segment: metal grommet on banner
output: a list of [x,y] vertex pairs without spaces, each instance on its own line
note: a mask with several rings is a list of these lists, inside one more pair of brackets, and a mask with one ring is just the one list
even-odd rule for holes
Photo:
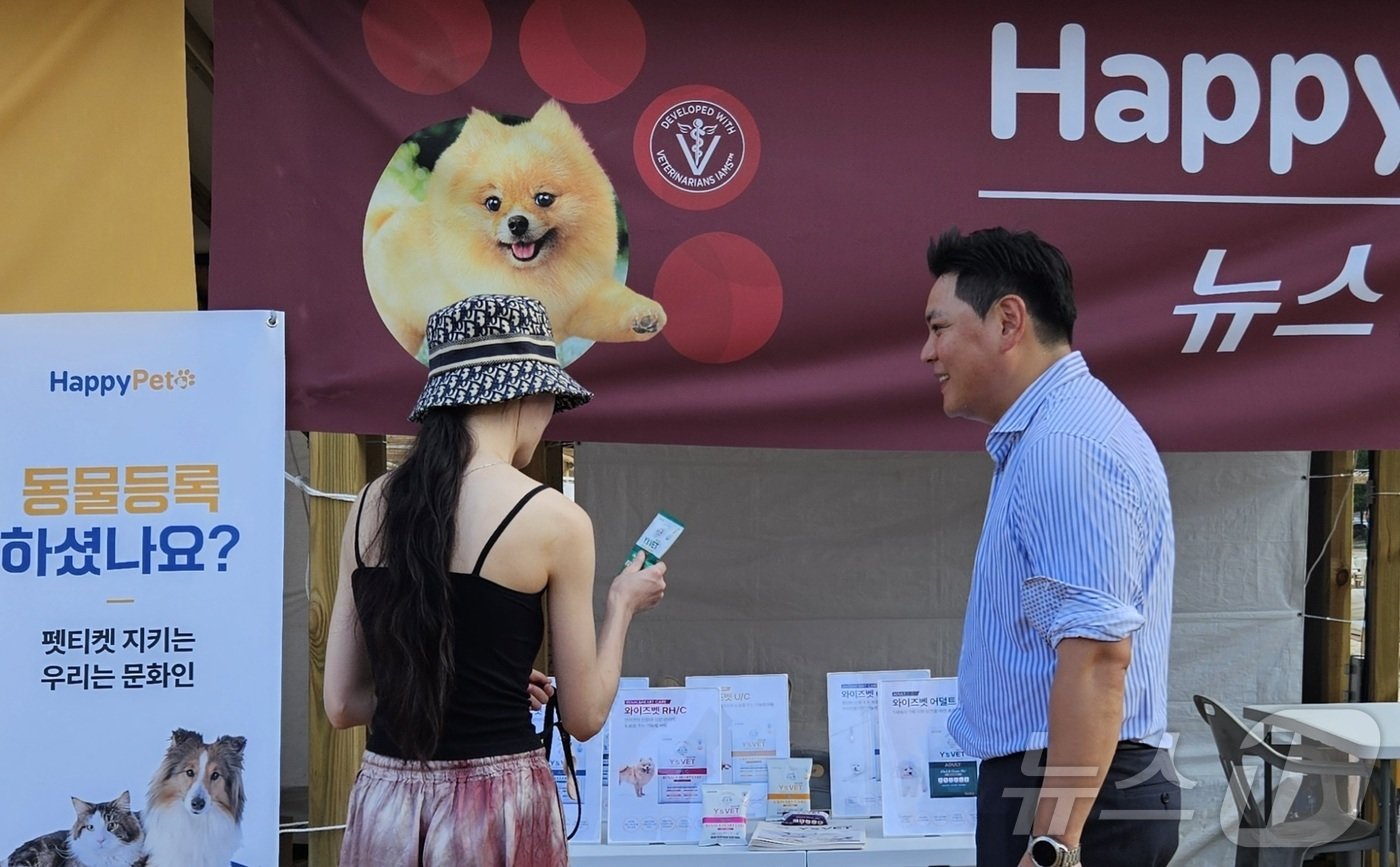
[[267,322],[268,327],[273,328],[278,327],[279,321],[277,311],[269,311]]

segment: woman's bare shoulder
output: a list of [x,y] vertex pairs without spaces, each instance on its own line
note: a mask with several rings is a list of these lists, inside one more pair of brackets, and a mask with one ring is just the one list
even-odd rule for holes
[[346,539],[349,544],[359,544],[363,561],[373,564],[379,561],[378,546],[381,526],[386,506],[386,496],[389,474],[385,473],[370,481],[361,491],[345,525]]
[[363,501],[365,512],[382,510],[387,493],[388,483],[391,474],[386,472],[369,481],[360,492],[358,500]]
[[556,489],[551,488],[540,493],[537,498],[542,515],[561,531],[571,533],[586,532],[591,534],[592,528],[591,520],[583,508]]

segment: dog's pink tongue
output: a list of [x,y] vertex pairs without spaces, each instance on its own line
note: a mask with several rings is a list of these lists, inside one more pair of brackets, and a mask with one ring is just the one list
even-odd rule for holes
[[513,255],[519,259],[528,259],[533,255],[535,248],[535,243],[520,243],[518,242],[512,245]]

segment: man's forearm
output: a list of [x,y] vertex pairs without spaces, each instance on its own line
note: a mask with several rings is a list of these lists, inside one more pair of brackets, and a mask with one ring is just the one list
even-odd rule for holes
[[1087,818],[1113,758],[1121,733],[1125,676],[1130,654],[1129,638],[1112,644],[1084,639],[1064,639],[1057,648],[1057,666],[1051,689],[1046,767],[1032,831],[1033,835],[1050,834],[1070,845],[1078,845]]

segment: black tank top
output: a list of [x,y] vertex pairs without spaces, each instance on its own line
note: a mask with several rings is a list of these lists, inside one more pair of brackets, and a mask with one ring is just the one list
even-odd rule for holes
[[[527,493],[509,512],[489,538],[471,573],[448,573],[453,586],[455,676],[449,691],[443,730],[432,760],[460,760],[521,753],[540,748],[541,739],[532,726],[526,686],[544,635],[543,591],[530,595],[487,580],[479,573],[488,555],[505,528],[531,498],[548,487],[543,484]],[[394,743],[394,732],[377,710],[371,723],[366,746],[375,753],[396,758],[410,758]],[[389,579],[384,566],[365,566],[360,553],[359,526],[363,508],[363,496],[354,534],[357,568],[351,575],[358,611],[363,582]],[[376,685],[400,673],[382,671],[371,655],[371,668]]]

